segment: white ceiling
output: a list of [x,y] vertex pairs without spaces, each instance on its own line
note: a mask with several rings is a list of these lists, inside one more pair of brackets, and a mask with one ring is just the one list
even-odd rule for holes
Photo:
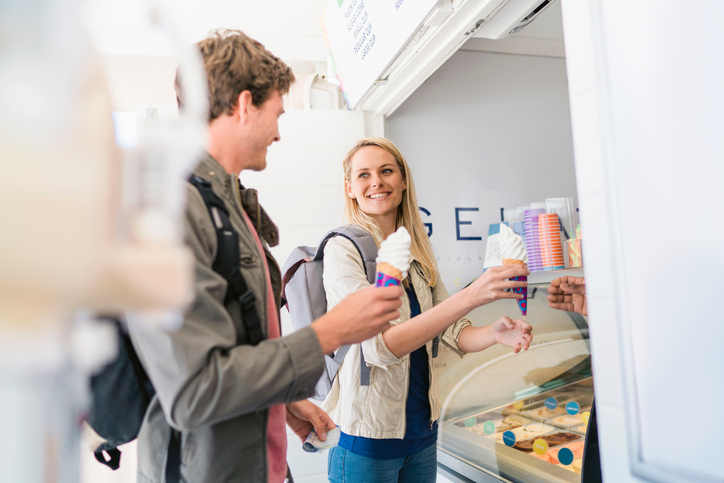
[[[145,0],[87,0],[83,12],[85,21],[97,51],[104,54],[149,55],[175,55],[178,50],[175,45],[187,46],[200,40],[211,30],[217,28],[239,29],[261,42],[276,55],[287,60],[326,60],[327,54],[319,22],[328,0],[207,0],[203,2],[196,0],[157,1],[153,3],[169,7],[159,9],[167,15],[153,16],[148,5],[153,2]],[[171,42],[167,33],[171,30],[154,27],[154,23],[174,25],[179,34],[177,42]]]
[[534,55],[556,57],[565,57],[564,49],[562,19],[560,0],[554,2],[541,12],[535,20],[519,32],[507,38],[496,40],[472,37],[462,46],[462,50],[468,50],[527,55]]
[[[190,45],[204,38],[210,30],[217,28],[239,29],[261,42],[277,56],[288,61],[299,60],[325,61],[328,55],[319,22],[328,0],[192,0],[85,0],[84,17],[97,51],[102,54],[149,55],[176,55],[180,46]],[[529,40],[529,44],[542,40],[543,44],[562,45],[563,38],[560,7],[560,1],[556,1],[544,10],[535,21],[519,33],[511,37],[517,45]],[[178,40],[174,43],[170,41],[168,30],[155,27],[149,4],[168,6],[164,10],[179,33]],[[496,41],[472,39],[463,47],[472,50],[506,51],[506,40]],[[531,54],[539,53],[534,49]]]

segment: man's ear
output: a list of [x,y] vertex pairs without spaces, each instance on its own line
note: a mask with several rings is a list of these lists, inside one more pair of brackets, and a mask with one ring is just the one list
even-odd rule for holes
[[243,90],[239,95],[237,99],[237,104],[234,110],[234,115],[237,115],[242,123],[246,123],[248,121],[251,108],[253,108],[253,100],[251,92],[248,90]]

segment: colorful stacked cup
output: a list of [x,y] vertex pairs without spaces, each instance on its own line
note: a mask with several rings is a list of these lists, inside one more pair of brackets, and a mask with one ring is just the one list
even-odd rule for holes
[[564,262],[563,247],[561,241],[560,219],[556,213],[543,213],[538,216],[538,235],[540,247],[540,253],[543,270],[555,270],[564,268]]
[[540,214],[545,214],[545,209],[532,208],[524,211],[524,217],[525,244],[528,260],[528,267],[530,271],[539,271],[543,270],[543,266],[540,251],[539,237],[538,218]]

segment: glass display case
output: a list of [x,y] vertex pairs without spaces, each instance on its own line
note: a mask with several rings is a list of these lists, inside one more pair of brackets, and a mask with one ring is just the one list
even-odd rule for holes
[[[546,301],[548,282],[555,277],[567,275],[582,276],[582,270],[565,270],[556,272],[533,273],[529,279],[529,299],[527,320],[533,327],[534,340],[528,351],[516,354],[509,348],[497,345],[479,353],[468,354],[462,359],[443,345],[435,364],[440,388],[442,407],[438,445],[438,460],[441,472],[456,481],[579,482],[587,420],[594,397],[587,320],[578,314],[551,309]],[[504,315],[520,319],[520,313],[514,300],[503,300],[477,309],[469,315],[475,326],[487,325]]]

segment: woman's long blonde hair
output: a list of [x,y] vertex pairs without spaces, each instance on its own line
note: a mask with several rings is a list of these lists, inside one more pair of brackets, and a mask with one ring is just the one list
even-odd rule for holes
[[[362,139],[347,153],[343,161],[344,177],[347,184],[351,184],[352,158],[361,149],[368,146],[377,146],[392,154],[401,170],[402,176],[406,183],[406,189],[403,193],[402,200],[397,211],[395,229],[405,226],[412,238],[411,253],[421,266],[423,274],[430,287],[434,287],[436,283],[436,263],[432,248],[420,216],[412,174],[406,161],[397,147],[390,141],[383,138],[371,137]],[[361,211],[356,200],[348,196],[345,188],[345,206],[344,210],[345,218],[348,223],[358,225],[373,234],[379,246],[384,237],[381,230],[374,219]]]

